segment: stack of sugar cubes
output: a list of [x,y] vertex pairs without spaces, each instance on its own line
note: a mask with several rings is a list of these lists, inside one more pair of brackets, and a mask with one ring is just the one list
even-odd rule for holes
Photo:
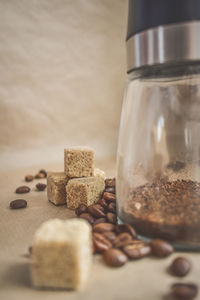
[[[71,289],[80,290],[86,285],[88,279],[92,261],[92,231],[91,227],[87,221],[80,219],[74,218],[69,220],[65,220],[53,219],[43,223],[35,233],[32,245],[31,264],[31,277],[33,286],[37,288]],[[91,148],[75,147],[64,150],[65,157],[64,172],[57,172],[49,173],[47,179],[47,193],[49,201],[57,205],[66,204],[69,209],[76,209],[79,205],[83,203],[88,206],[94,204],[100,199],[105,188],[105,177],[104,172],[98,169],[94,169],[94,152]]]
[[98,169],[94,168],[94,153],[93,149],[85,147],[72,147],[70,148],[64,149],[64,172],[54,172],[48,173],[47,180],[47,196],[49,201],[56,205],[66,204],[68,209],[76,209],[80,204],[84,204],[88,206],[94,204],[100,199],[105,188],[105,176],[104,172]]

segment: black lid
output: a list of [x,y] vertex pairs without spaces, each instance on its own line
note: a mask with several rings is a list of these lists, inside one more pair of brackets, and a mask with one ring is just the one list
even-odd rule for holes
[[200,20],[200,0],[129,0],[128,30],[127,33],[127,40],[132,36],[144,30],[161,25],[184,22],[189,21],[196,20]]

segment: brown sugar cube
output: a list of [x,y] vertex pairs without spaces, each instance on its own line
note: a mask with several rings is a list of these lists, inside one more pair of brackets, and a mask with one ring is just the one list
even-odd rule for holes
[[32,244],[32,252],[30,262],[30,267],[32,283],[34,287],[39,288],[69,289],[80,290],[84,289],[90,277],[90,271],[92,263],[92,244],[91,227],[85,220],[73,218],[75,219],[66,220],[52,219],[43,223],[36,232]]
[[100,199],[105,188],[105,185],[104,180],[102,176],[96,175],[98,176],[84,178],[76,179],[70,179],[66,187],[67,199],[67,207],[71,209],[76,209],[80,204],[84,204],[87,206],[91,205],[95,203]]
[[102,180],[106,181],[105,180],[105,172],[103,170],[96,168],[94,170],[94,175],[95,177],[98,176],[102,178]]
[[68,148],[64,150],[64,171],[67,176],[71,178],[89,177],[94,175],[94,152],[91,148],[81,147],[74,147],[72,148]]
[[66,185],[69,179],[68,178],[64,172],[52,172],[47,174],[47,194],[48,200],[56,205],[66,204]]

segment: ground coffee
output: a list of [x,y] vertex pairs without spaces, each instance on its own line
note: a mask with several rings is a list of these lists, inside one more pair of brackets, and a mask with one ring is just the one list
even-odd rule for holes
[[192,242],[200,242],[200,201],[199,203],[200,195],[200,183],[189,180],[177,180],[172,182],[158,181],[140,186],[132,190],[123,210],[121,213],[122,220],[133,225],[137,232],[142,235],[154,238],[162,238],[177,242],[185,241]]

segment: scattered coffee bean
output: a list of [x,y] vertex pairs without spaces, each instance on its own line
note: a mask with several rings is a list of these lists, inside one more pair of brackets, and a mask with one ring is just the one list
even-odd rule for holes
[[156,239],[151,242],[152,252],[155,256],[160,257],[166,257],[173,253],[174,249],[173,249],[172,245],[167,242],[163,240],[157,239]]
[[[173,252],[173,248],[170,244],[163,240],[156,239],[149,244],[143,241],[136,239],[137,235],[136,232],[132,226],[128,224],[117,224],[116,210],[115,185],[115,179],[107,179],[107,183],[102,198],[95,204],[88,206],[81,204],[75,211],[76,215],[88,221],[93,226],[93,253],[103,253],[103,258],[106,264],[110,266],[117,267],[124,265],[128,260],[128,259],[133,260],[139,259],[149,255],[153,252],[153,254],[159,257],[165,257],[169,255]],[[184,271],[182,266],[176,266],[175,261],[170,268],[182,268],[181,271],[179,269],[174,271],[179,276],[183,276],[187,274],[189,270],[186,271],[188,265],[184,263]],[[186,300],[190,298],[182,298]]]
[[42,169],[39,171],[39,173],[44,175],[44,179],[45,178],[47,177],[47,173],[46,170]]
[[88,206],[88,211],[93,217],[98,218],[105,217],[105,213],[103,211],[103,207],[98,204],[93,204],[95,205]]
[[10,202],[10,208],[15,209],[19,209],[28,207],[27,206],[27,201],[23,199],[17,199]]
[[107,221],[107,219],[105,218],[99,218],[95,220],[93,224],[93,226],[97,224],[104,223],[108,222]]
[[25,181],[28,182],[29,182],[33,181],[34,177],[35,176],[30,175],[26,175],[25,177]]
[[106,232],[103,232],[102,235],[107,239],[112,242],[115,240],[116,236],[116,234],[114,232],[110,231]]
[[126,255],[121,251],[119,249],[111,248],[104,252],[103,257],[104,260],[107,265],[114,267],[119,267],[125,264],[128,260]]
[[116,214],[109,212],[106,214],[107,221],[111,223],[116,224],[117,220]]
[[100,198],[102,199],[98,200],[97,204],[101,205],[102,207],[107,208],[108,205],[105,199],[104,198]]
[[105,183],[106,187],[115,187],[115,178],[107,178],[106,180],[105,178]]
[[177,257],[172,263],[171,268],[170,268],[172,272],[174,275],[182,277],[188,274],[191,269],[191,263],[187,258],[181,257]]
[[94,223],[94,219],[92,215],[88,213],[83,213],[79,215],[79,217],[86,220],[92,225]]
[[115,194],[115,187],[113,186],[114,187],[109,187],[109,186],[105,188],[105,192],[111,193]]
[[115,213],[116,211],[116,204],[113,202],[112,202],[108,205],[107,210],[109,212]]
[[116,201],[115,196],[114,194],[106,192],[104,192],[103,197],[106,201],[111,202],[115,202]]
[[133,241],[129,244],[123,247],[124,254],[125,253],[128,257],[130,259],[139,259],[143,257],[147,256],[151,254],[151,249],[150,245],[144,242],[139,240],[134,240],[136,241]]
[[116,230],[117,234],[119,234],[123,232],[127,232],[134,238],[136,238],[137,235],[136,232],[132,226],[128,224],[119,224],[116,226]]
[[21,186],[16,189],[16,193],[21,194],[30,192],[30,188],[27,186]]
[[46,187],[46,184],[41,183],[37,183],[39,184],[36,184],[36,187],[38,191],[44,191]]
[[86,205],[84,204],[80,204],[75,210],[75,214],[78,216],[83,213],[87,213],[88,211],[88,209]]
[[115,226],[113,224],[109,223],[99,223],[101,224],[97,224],[93,226],[93,231],[95,232],[102,233],[108,231],[113,231],[115,230]]
[[39,173],[35,175],[35,179],[40,179],[45,178],[45,175],[43,173]]
[[124,232],[120,234],[119,234],[113,242],[114,247],[116,248],[120,248],[125,246],[125,244],[126,246],[128,242],[132,241],[132,237],[129,233],[125,232]]
[[101,234],[99,233],[93,233],[93,242],[95,246],[96,252],[101,253],[111,248],[112,247],[112,243]]
[[195,298],[197,296],[198,292],[198,288],[195,284],[185,283],[176,283],[172,285],[171,290],[172,288],[172,293],[175,298],[181,300],[191,300]]

